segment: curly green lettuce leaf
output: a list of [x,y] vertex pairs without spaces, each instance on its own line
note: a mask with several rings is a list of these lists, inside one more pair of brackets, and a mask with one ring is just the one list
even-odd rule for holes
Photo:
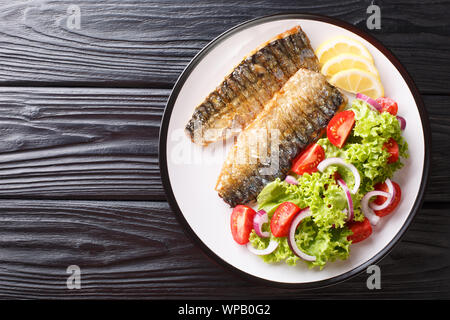
[[257,249],[263,249],[267,247],[271,239],[277,241],[279,244],[275,250],[271,253],[260,257],[267,263],[275,263],[283,261],[287,264],[294,266],[299,259],[290,249],[288,242],[286,237],[274,237],[272,234],[270,238],[262,238],[257,235],[254,230],[253,230],[249,238],[250,243]]
[[[327,138],[320,139],[317,143],[323,147],[326,157],[339,157],[352,164],[357,168],[361,176],[361,184],[359,193],[364,194],[372,190],[376,183],[385,181],[387,178],[391,178],[396,170],[400,169],[403,165],[401,161],[388,164],[387,160],[391,155],[384,149],[384,145],[391,137],[398,143],[400,156],[404,158],[408,157],[407,148],[407,143],[401,135],[401,131],[399,123],[396,117],[386,112],[380,113],[372,109],[363,101],[356,99],[352,104],[351,110],[354,111],[356,120],[354,128],[345,145],[340,149],[330,143]],[[337,168],[340,174],[345,175],[344,179],[350,186],[353,182],[353,177],[345,169]]]
[[[284,202],[289,201],[301,208],[310,207],[314,221],[318,226],[326,228],[337,227],[343,227],[346,221],[347,214],[344,210],[348,207],[347,199],[344,192],[334,179],[333,174],[336,169],[330,168],[325,175],[318,172],[311,174],[304,174],[298,178],[298,185],[291,185],[278,179],[268,184],[261,192],[257,198],[259,210],[265,210],[268,214],[270,218],[278,206]],[[364,217],[358,208],[355,212],[355,219],[360,222]],[[358,205],[362,197],[358,194],[352,196],[354,205]]]
[[[305,261],[310,268],[317,267],[323,268],[327,262],[331,262],[339,259],[344,260],[348,258],[350,251],[350,246],[351,242],[347,240],[347,236],[352,234],[347,228],[328,228],[330,229],[319,228],[312,220],[308,218],[301,222],[296,232],[295,239],[297,246],[304,252],[317,258],[312,262]],[[279,243],[278,247],[270,254],[261,257],[266,263],[274,263],[283,261],[289,265],[296,265],[299,258],[291,251],[286,237],[274,237],[272,234],[270,238],[261,238],[253,231],[250,236],[250,242],[255,248],[260,249],[266,248],[271,240],[275,240]]]

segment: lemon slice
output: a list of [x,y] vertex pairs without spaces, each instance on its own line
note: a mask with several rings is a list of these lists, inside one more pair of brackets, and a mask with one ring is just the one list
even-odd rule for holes
[[322,66],[321,73],[328,77],[330,77],[339,72],[348,69],[354,68],[363,70],[374,74],[378,76],[378,71],[369,59],[359,55],[345,53],[331,58]]
[[374,74],[360,69],[353,68],[338,72],[330,78],[329,82],[337,87],[349,92],[354,93],[361,93],[366,95],[374,99],[384,96],[384,90],[380,80],[378,76]]
[[331,58],[344,53],[348,53],[357,55],[362,56],[369,60],[373,65],[373,58],[370,53],[364,45],[358,41],[354,39],[344,36],[336,36],[322,43],[317,49],[315,53],[319,60],[322,65],[324,64]]

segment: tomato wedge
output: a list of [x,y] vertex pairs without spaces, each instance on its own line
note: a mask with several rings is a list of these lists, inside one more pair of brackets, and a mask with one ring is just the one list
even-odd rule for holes
[[[374,210],[374,213],[380,217],[383,217],[391,213],[395,210],[399,203],[401,199],[401,190],[400,186],[396,183],[392,181],[395,191],[395,196],[391,204],[386,208],[382,210]],[[387,192],[389,192],[389,189],[386,183],[379,183],[375,185],[375,190]],[[383,204],[386,200],[387,198],[378,195],[374,201],[375,204],[379,205]]]
[[350,110],[346,110],[338,113],[331,119],[327,127],[327,136],[330,142],[334,145],[340,148],[344,145],[354,125],[355,121],[355,116],[354,112]]
[[346,240],[352,241],[352,243],[357,243],[362,241],[369,237],[372,233],[372,228],[370,223],[368,219],[364,218],[363,222],[359,222],[353,221],[347,224],[347,227],[354,233],[346,238],[348,239]]
[[317,166],[321,161],[325,159],[325,153],[322,147],[318,144],[311,144],[304,150],[293,160],[293,164],[291,170],[297,174],[300,175],[307,173],[311,174],[318,171]]
[[231,229],[232,235],[235,241],[239,244],[243,245],[249,242],[249,237],[253,227],[253,220],[256,213],[253,209],[247,206],[243,205],[237,205],[233,210],[231,216]]
[[288,235],[289,231],[292,221],[296,215],[301,209],[292,202],[285,202],[279,205],[274,214],[271,220],[270,226],[272,234],[276,237],[284,237]]
[[395,116],[398,112],[398,104],[393,100],[389,98],[383,97],[381,97],[376,99],[376,102],[381,105],[382,109],[381,112],[387,112]]
[[387,152],[389,152],[391,156],[389,157],[387,162],[389,163],[393,163],[399,160],[399,148],[397,142],[392,138],[390,138],[388,142],[387,142],[383,145],[383,149],[386,149]]

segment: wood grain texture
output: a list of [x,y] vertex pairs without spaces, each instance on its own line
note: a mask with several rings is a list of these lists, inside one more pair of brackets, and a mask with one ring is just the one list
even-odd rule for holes
[[[235,25],[256,17],[277,13],[306,12],[332,16],[348,22],[366,30],[367,8],[371,1],[344,1],[324,0],[319,2],[294,0],[277,2],[268,0],[248,1],[233,0],[221,2],[207,0],[193,1],[148,1],[126,0],[90,1],[57,0],[51,1],[36,0],[13,2],[2,0],[0,8],[0,84],[6,85],[97,86],[170,88],[180,73],[197,52],[215,37]],[[439,1],[432,4],[417,1],[377,1],[382,13],[382,30],[370,32],[395,53],[410,72],[423,93],[450,93],[447,82],[450,71],[450,29],[447,15],[450,10],[450,1]],[[68,11],[69,5],[78,5],[81,11],[81,22],[80,29],[67,28]]]
[[[2,209],[0,216],[0,256],[2,260],[0,270],[0,298],[150,298],[154,299],[177,298],[253,298],[257,299],[290,298],[351,298],[357,293],[359,298],[450,298],[450,222],[441,206],[428,205],[421,210],[401,243],[379,264],[381,268],[381,290],[368,290],[366,284],[367,274],[362,274],[342,284],[322,289],[309,291],[269,288],[243,280],[209,260],[185,235],[167,204],[163,202],[34,201],[4,201],[0,202]],[[74,264],[81,267],[81,290],[68,290],[66,286],[66,267]],[[447,212],[450,208],[447,203],[444,208]]]
[[[0,299],[23,298],[112,298],[116,299],[149,298],[261,299],[412,298],[450,298],[450,188],[449,184],[450,132],[449,90],[450,56],[449,0],[431,1],[375,1],[382,9],[382,30],[370,32],[393,51],[411,74],[422,93],[430,118],[433,134],[432,175],[426,194],[427,201],[400,243],[380,264],[382,272],[382,291],[369,291],[366,286],[367,275],[362,274],[344,283],[324,289],[305,291],[268,288],[241,279],[210,260],[187,238],[165,200],[158,167],[158,135],[163,109],[175,80],[196,53],[215,37],[237,24],[259,16],[292,11],[323,14],[341,19],[366,30],[366,8],[373,1],[333,0],[307,1],[289,0],[278,2],[267,0],[217,2],[212,0],[184,1],[106,0],[102,1],[44,0],[0,0],[0,207]],[[73,264],[80,265],[82,272],[82,290],[66,289],[66,267]],[[69,5],[78,5],[81,10],[81,29],[67,28]]]
[[[161,183],[158,162],[158,139],[160,122],[169,91],[164,89],[40,88],[12,87],[0,89],[0,133],[2,137],[0,144],[0,198],[81,199],[165,200],[165,196]],[[450,154],[450,114],[446,96],[425,96],[425,103],[430,114],[433,133],[433,166],[431,180],[426,196],[427,201],[448,201],[450,195],[448,161]]]
[[0,180],[0,197],[77,198],[88,199],[92,198],[115,199],[165,199],[161,185],[158,164],[158,137],[161,117],[169,91],[156,89],[150,90],[116,89],[18,88],[0,88],[0,133],[2,137],[0,144]]
[[450,127],[449,100],[449,96],[423,96],[424,100],[430,119],[432,135],[431,170],[431,178],[427,190],[425,201],[450,202],[450,194],[446,192],[450,189],[449,179],[446,172],[449,171],[450,147]]

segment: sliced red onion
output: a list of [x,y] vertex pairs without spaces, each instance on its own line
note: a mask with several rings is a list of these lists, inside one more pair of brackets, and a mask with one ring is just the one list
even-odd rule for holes
[[362,198],[361,203],[361,208],[365,217],[367,217],[371,224],[375,226],[379,221],[380,218],[377,216],[369,206],[369,201],[371,197],[378,196],[389,197],[389,193],[388,193],[381,191],[373,191],[369,192]]
[[367,103],[374,109],[380,112],[381,112],[382,108],[382,106],[375,100],[363,94],[359,93],[357,93],[356,98],[361,100]]
[[388,188],[389,196],[381,205],[378,205],[373,202],[372,201],[369,205],[371,209],[376,210],[382,210],[388,207],[393,201],[395,197],[396,193],[396,192],[391,180],[387,178],[385,182]]
[[286,182],[290,184],[297,185],[298,183],[297,179],[294,177],[290,175],[287,175],[285,179],[285,183]]
[[352,221],[354,216],[354,212],[353,201],[348,187],[345,182],[345,181],[340,178],[336,180],[338,181],[337,182],[344,191],[347,199],[348,205],[347,217],[347,221]]
[[404,130],[406,127],[406,121],[403,117],[399,116],[396,116],[397,120],[399,121],[401,130]]
[[262,229],[263,224],[268,222],[268,215],[264,210],[260,210],[255,214],[253,222],[253,227],[257,235],[262,238],[266,238],[270,236],[270,233],[266,231],[267,232],[263,232]]
[[333,165],[338,165],[343,166],[350,170],[353,174],[355,182],[354,181],[354,186],[352,190],[350,190],[352,194],[356,194],[359,188],[361,182],[361,178],[359,173],[357,169],[354,165],[346,163],[343,159],[339,158],[335,157],[337,158],[328,158],[319,163],[317,167],[319,171],[323,172],[328,166]]
[[256,255],[266,255],[272,253],[278,246],[279,242],[278,242],[275,240],[270,240],[269,245],[264,249],[258,249],[254,248],[250,242],[247,243],[247,247],[249,251]]
[[288,238],[288,243],[293,253],[302,259],[308,261],[315,261],[317,257],[309,255],[300,250],[297,245],[295,239],[295,233],[298,226],[301,222],[304,219],[311,216],[312,214],[309,208],[306,208],[299,212],[299,213],[294,219],[290,227]]

